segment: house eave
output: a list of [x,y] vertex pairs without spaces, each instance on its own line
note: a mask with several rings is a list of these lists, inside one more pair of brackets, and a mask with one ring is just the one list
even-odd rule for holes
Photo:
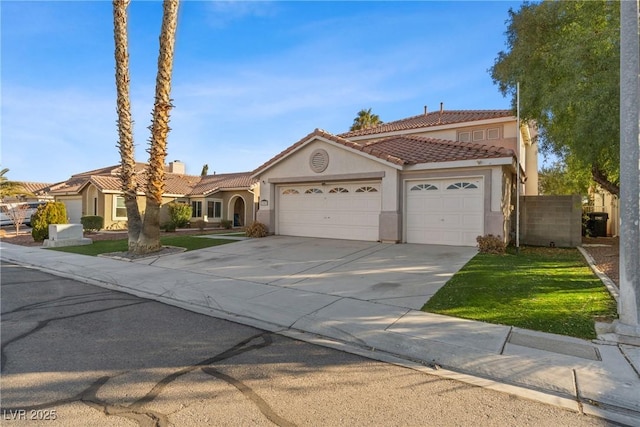
[[442,169],[451,169],[464,168],[488,166],[496,166],[511,165],[515,169],[515,161],[514,157],[505,157],[501,158],[486,158],[470,160],[439,162],[423,163],[405,166],[402,170],[407,171],[431,170]]
[[432,132],[462,128],[473,126],[481,126],[495,124],[512,122],[516,120],[517,117],[510,116],[504,117],[454,123],[423,127],[379,133],[348,137],[347,140],[356,141],[376,139],[381,139],[392,136],[410,135],[427,132]]

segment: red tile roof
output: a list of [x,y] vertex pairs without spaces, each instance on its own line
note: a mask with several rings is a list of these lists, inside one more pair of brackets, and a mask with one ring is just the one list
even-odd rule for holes
[[466,143],[409,135],[394,136],[367,143],[354,142],[342,137],[333,135],[321,129],[315,130],[262,165],[253,172],[255,176],[296,150],[314,138],[321,138],[329,140],[354,150],[360,151],[394,164],[401,166],[437,162],[472,160],[487,158],[502,158],[515,156],[514,152],[509,149],[473,143]]
[[410,165],[428,163],[446,162],[495,158],[514,157],[515,153],[511,150],[501,147],[488,146],[483,144],[459,142],[416,136],[394,136],[364,145],[363,151],[377,157],[385,159],[399,165]]
[[21,185],[26,192],[37,195],[40,194],[46,194],[52,185],[51,183],[26,182],[20,182]]
[[378,126],[370,128],[347,132],[337,135],[344,138],[348,138],[409,130],[469,122],[509,117],[513,117],[514,113],[510,110],[445,110],[442,112],[436,111],[391,122],[384,123]]
[[[203,195],[225,189],[248,188],[258,180],[251,178],[249,172],[202,176],[187,175],[170,173],[165,173],[165,194],[190,196]],[[87,183],[92,183],[101,191],[121,192],[121,183],[119,175],[120,166],[116,165],[74,175],[67,181],[53,185],[51,189],[51,194],[69,194],[78,193]],[[146,181],[146,163],[136,163],[136,180],[138,192],[144,192]]]

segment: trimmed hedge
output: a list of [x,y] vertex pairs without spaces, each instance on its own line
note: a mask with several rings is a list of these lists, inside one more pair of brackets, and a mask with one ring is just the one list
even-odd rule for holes
[[81,224],[83,225],[83,229],[87,231],[98,231],[104,228],[104,218],[100,216],[83,216],[80,220]]

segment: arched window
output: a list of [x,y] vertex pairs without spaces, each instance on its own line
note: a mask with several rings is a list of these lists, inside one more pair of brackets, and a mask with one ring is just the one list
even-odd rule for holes
[[330,190],[329,193],[347,193],[349,192],[346,188],[340,187],[335,187]]
[[467,182],[460,182],[449,185],[447,188],[447,190],[468,189],[476,189],[478,188],[475,184]]
[[287,189],[282,192],[283,195],[290,195],[299,194],[299,191],[295,189]]
[[438,189],[435,185],[429,184],[416,184],[418,185],[414,185],[410,190],[411,191],[423,191],[438,190]]
[[364,186],[359,188],[355,191],[360,193],[363,192],[375,192],[379,191],[375,188],[370,186]]
[[317,188],[310,188],[305,191],[305,194],[321,194],[323,193],[321,189]]

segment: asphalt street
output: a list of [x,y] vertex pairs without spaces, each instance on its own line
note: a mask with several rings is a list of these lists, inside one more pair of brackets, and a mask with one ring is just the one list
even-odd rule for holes
[[1,267],[1,383],[2,425],[126,426],[220,426],[259,425],[300,426],[471,426],[607,426],[612,424],[600,419],[409,369],[298,341],[273,333],[195,313],[160,303],[54,276],[41,271],[3,262]]

